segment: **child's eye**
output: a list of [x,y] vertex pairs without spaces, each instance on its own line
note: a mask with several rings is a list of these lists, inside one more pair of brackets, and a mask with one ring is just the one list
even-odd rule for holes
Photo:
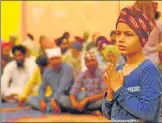
[[132,34],[128,33],[127,33],[124,35],[131,37],[129,36],[134,36]]
[[116,32],[116,34],[118,37],[121,33],[120,32]]

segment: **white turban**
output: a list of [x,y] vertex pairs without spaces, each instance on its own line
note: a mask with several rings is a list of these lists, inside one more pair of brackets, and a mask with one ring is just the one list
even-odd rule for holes
[[57,56],[58,57],[59,56],[60,58],[61,54],[61,50],[58,46],[57,48],[50,49],[46,49],[45,51],[46,53],[48,58],[51,58]]

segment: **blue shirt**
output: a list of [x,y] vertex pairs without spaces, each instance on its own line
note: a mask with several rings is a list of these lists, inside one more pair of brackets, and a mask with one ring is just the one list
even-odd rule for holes
[[65,63],[62,63],[60,69],[57,71],[53,71],[51,67],[46,69],[43,74],[43,80],[39,90],[39,95],[41,99],[45,99],[45,90],[48,84],[49,85],[50,85],[52,89],[52,98],[58,101],[61,96],[65,94],[69,89],[70,91],[70,89],[73,84],[74,79],[73,81],[74,76],[72,70],[72,68]]
[[[161,105],[160,95],[162,91],[162,78],[159,71],[157,67],[150,62],[152,61],[146,60],[142,63],[133,71],[127,76],[124,77],[124,85],[116,92],[115,92],[113,101],[109,102],[106,98],[107,94],[107,92],[104,97],[104,101],[102,106],[102,110],[105,116],[113,121],[116,120],[138,120],[147,121],[147,122],[152,121],[156,122],[159,121],[160,115],[160,103]],[[116,70],[121,70],[123,69],[123,65],[119,65]]]

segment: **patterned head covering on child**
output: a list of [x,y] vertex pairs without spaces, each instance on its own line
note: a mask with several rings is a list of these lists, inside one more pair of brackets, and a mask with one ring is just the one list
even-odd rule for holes
[[150,34],[153,29],[153,25],[151,21],[146,17],[144,13],[137,8],[136,8],[132,6],[130,7],[126,7],[122,9],[119,16],[116,24],[116,29],[119,23],[124,23],[128,25],[137,35],[138,36],[142,46],[144,46],[148,40]]

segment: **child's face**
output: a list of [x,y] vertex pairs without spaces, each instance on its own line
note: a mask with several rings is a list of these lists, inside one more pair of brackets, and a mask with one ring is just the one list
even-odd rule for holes
[[143,47],[142,49],[142,47],[139,39],[135,32],[127,25],[123,23],[119,23],[117,28],[116,37],[117,45],[120,52],[122,54],[127,56],[135,54],[138,52],[142,52]]

